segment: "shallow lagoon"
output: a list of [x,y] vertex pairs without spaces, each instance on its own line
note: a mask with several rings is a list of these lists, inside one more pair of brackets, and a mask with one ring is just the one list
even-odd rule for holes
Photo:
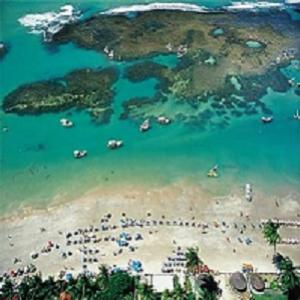
[[[286,95],[270,91],[264,99],[273,109],[275,121],[269,126],[262,126],[258,115],[246,116],[230,122],[229,126],[222,128],[212,126],[207,129],[178,122],[174,123],[167,127],[153,126],[152,130],[142,135],[138,130],[138,124],[129,120],[123,121],[119,120],[123,102],[134,96],[151,96],[155,91],[156,80],[150,80],[136,84],[121,79],[115,86],[116,94],[114,108],[115,113],[110,123],[104,126],[94,125],[86,112],[72,112],[71,118],[77,126],[69,130],[61,128],[58,120],[67,113],[43,115],[36,117],[22,117],[0,114],[1,125],[9,128],[8,132],[1,132],[1,171],[0,178],[2,195],[0,205],[0,212],[4,213],[25,204],[43,205],[48,204],[49,200],[60,194],[63,198],[71,199],[94,187],[127,181],[152,185],[163,184],[184,178],[194,181],[210,193],[221,194],[230,192],[231,188],[239,188],[246,182],[251,182],[259,189],[274,193],[278,190],[299,190],[300,166],[299,124],[292,119],[293,112],[300,106],[299,99],[291,89]],[[10,52],[0,64],[1,70],[1,98],[20,84],[64,75],[72,69],[113,65],[123,68],[123,63],[111,62],[99,53],[76,48],[73,44],[64,45],[50,51],[41,43],[39,37],[27,34],[25,29],[19,26],[16,20],[25,13],[53,9],[64,3],[34,3],[13,2],[5,4],[6,17],[3,21],[7,29],[3,37],[12,46]],[[118,151],[110,152],[104,147],[108,138],[123,138],[126,146]],[[221,177],[217,180],[209,180],[206,176],[207,170],[215,164],[219,164]],[[72,156],[72,151],[76,148],[85,148],[90,152],[86,159],[75,161]],[[176,58],[167,56],[154,58],[159,62],[172,67],[176,65]],[[167,104],[160,108],[162,112],[171,114],[178,112],[178,106]],[[299,69],[291,67],[284,71],[289,78],[299,76]],[[87,13],[110,4],[93,5]]]

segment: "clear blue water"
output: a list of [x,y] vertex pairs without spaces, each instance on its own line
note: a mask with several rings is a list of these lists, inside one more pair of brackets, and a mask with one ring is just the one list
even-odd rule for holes
[[[73,112],[71,117],[77,126],[69,130],[63,129],[58,121],[66,113],[22,117],[0,113],[1,126],[9,127],[9,132],[1,132],[0,213],[6,213],[21,206],[47,204],[57,195],[67,199],[71,199],[97,186],[113,184],[117,182],[131,182],[151,184],[167,183],[184,178],[189,179],[211,193],[228,193],[232,187],[240,187],[246,182],[252,182],[258,188],[270,193],[291,189],[299,191],[300,169],[300,123],[291,119],[295,110],[300,108],[300,101],[292,89],[286,94],[274,93],[271,89],[263,99],[273,109],[275,121],[269,126],[263,126],[259,120],[260,116],[248,116],[231,122],[230,126],[224,129],[213,129],[203,130],[177,122],[165,127],[154,125],[152,130],[144,134],[140,134],[137,123],[131,120],[122,121],[118,118],[122,110],[122,102],[137,96],[149,96],[155,93],[156,80],[152,79],[141,83],[134,84],[122,79],[115,84],[114,116],[109,124],[100,126],[93,123],[86,112]],[[10,52],[0,63],[0,99],[21,84],[61,76],[72,70],[84,67],[94,67],[115,65],[122,70],[125,63],[115,63],[98,53],[77,48],[71,44],[61,46],[55,51],[49,51],[40,41],[40,37],[30,34],[16,22],[18,18],[28,13],[57,10],[65,1],[20,1],[2,1],[0,5],[2,10],[0,39],[10,44]],[[83,9],[87,15],[100,10],[137,2],[126,0],[111,2],[102,0],[95,2],[68,1]],[[104,145],[109,138],[122,138],[126,146],[118,151],[108,151]],[[209,180],[206,176],[207,169],[216,164],[220,166],[221,177],[217,180]],[[173,68],[177,62],[176,56],[157,56],[154,60]],[[84,159],[75,161],[72,156],[72,151],[76,148],[88,149],[89,155]],[[296,63],[283,71],[288,78],[296,77],[300,81],[300,72]],[[208,6],[227,5],[230,1],[191,1]],[[164,107],[160,107],[157,113],[164,112],[175,113],[178,107],[166,103]]]

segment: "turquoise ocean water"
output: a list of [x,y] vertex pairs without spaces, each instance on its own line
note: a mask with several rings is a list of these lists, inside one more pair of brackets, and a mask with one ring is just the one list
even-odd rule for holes
[[[5,115],[1,110],[0,115],[1,126],[9,128],[8,132],[1,131],[0,192],[0,214],[6,213],[26,205],[46,205],[57,195],[71,199],[93,188],[118,182],[143,183],[154,185],[167,183],[184,178],[191,180],[212,194],[223,194],[248,182],[252,183],[259,189],[271,194],[275,194],[295,190],[300,192],[300,122],[293,121],[292,116],[296,109],[300,109],[300,97],[296,95],[292,89],[283,95],[270,90],[264,100],[274,112],[275,121],[269,126],[262,126],[257,115],[244,117],[233,121],[224,129],[213,128],[206,130],[176,122],[167,127],[154,126],[153,130],[141,135],[138,129],[138,125],[132,121],[119,121],[118,116],[122,111],[122,102],[136,96],[148,96],[155,93],[156,80],[152,79],[139,83],[132,83],[120,78],[115,87],[114,116],[109,124],[100,126],[93,123],[86,112],[72,112],[72,119],[77,126],[69,130],[63,129],[59,124],[59,119],[67,114],[47,114],[35,117],[27,116]],[[0,101],[9,92],[21,84],[61,76],[72,70],[85,67],[94,67],[114,65],[121,69],[127,64],[112,62],[99,53],[77,48],[71,44],[61,46],[55,51],[50,51],[41,42],[40,36],[28,34],[27,30],[18,23],[17,19],[28,13],[44,12],[58,9],[66,1],[1,1],[1,21],[0,39],[10,45],[10,52],[0,63]],[[68,1],[88,14],[105,9],[127,4],[150,2],[152,1],[108,1],[100,0],[96,2],[82,1]],[[105,146],[108,138],[122,138],[126,146],[118,151],[108,151]],[[182,1],[212,7],[226,5],[231,1],[212,0],[199,1]],[[217,163],[220,167],[221,177],[217,180],[209,180],[206,176],[206,171]],[[77,148],[88,149],[89,154],[87,158],[82,160],[73,160],[72,151]],[[300,82],[300,70],[291,66],[283,71],[289,78],[296,77]],[[154,60],[172,67],[177,62],[174,57],[159,57]],[[171,114],[176,111],[177,107],[165,105],[164,112]]]

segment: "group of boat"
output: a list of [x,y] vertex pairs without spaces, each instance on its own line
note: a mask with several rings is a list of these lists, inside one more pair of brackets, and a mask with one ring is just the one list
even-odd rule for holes
[[108,46],[106,46],[103,50],[106,55],[107,55],[109,59],[113,59],[114,57],[114,50],[108,48]]
[[[112,139],[107,142],[107,148],[111,150],[117,149],[123,146],[123,142],[122,140],[118,140]],[[74,158],[79,159],[84,157],[87,156],[88,153],[87,150],[74,150],[73,153]]]
[[[107,148],[111,150],[117,149],[123,146],[123,141],[121,140],[112,139],[107,142]],[[78,149],[73,151],[73,154],[74,158],[79,159],[84,157],[88,154],[87,150],[78,150]],[[61,118],[60,121],[61,126],[66,128],[70,128],[74,126],[74,123],[70,120],[66,118]],[[140,131],[143,132],[149,130],[151,127],[149,119],[146,119],[140,126]],[[160,116],[156,119],[159,124],[165,125],[170,124],[171,120],[164,116]]]
[[[264,123],[271,123],[273,120],[273,116],[263,116],[262,118],[261,116],[261,121]],[[300,114],[298,109],[297,109],[293,116],[293,119],[298,120],[300,120]]]
[[[143,121],[139,128],[140,130],[140,132],[144,132],[149,130],[151,127],[150,121],[149,119],[145,119],[147,120]],[[160,116],[157,118],[157,122],[162,125],[167,125],[171,123],[171,120],[168,118],[164,116]]]

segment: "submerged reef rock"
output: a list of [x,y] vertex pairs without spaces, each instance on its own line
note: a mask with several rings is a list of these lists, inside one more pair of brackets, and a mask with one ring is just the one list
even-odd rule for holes
[[88,109],[93,117],[105,119],[111,114],[111,106],[113,95],[112,86],[117,79],[117,73],[115,69],[111,68],[105,69],[84,69],[75,71],[68,74],[62,78],[23,85],[18,88],[5,97],[3,104],[3,108],[6,113],[29,114],[39,114],[49,112],[54,112],[66,110],[72,108],[81,108]]
[[[157,10],[153,11],[136,12],[133,17],[126,14],[99,14],[78,22],[66,25],[52,36],[51,45],[73,42],[77,46],[102,52],[112,60],[125,60],[123,77],[132,82],[140,82],[150,78],[157,78],[155,97],[126,99],[120,118],[144,119],[159,116],[162,112],[172,118],[196,125],[210,122],[214,126],[224,127],[233,118],[260,113],[272,113],[264,102],[260,98],[267,93],[268,88],[282,92],[289,89],[287,78],[281,73],[280,69],[290,64],[293,59],[298,59],[300,40],[299,21],[292,20],[285,11],[276,11],[268,13],[235,12],[201,13],[189,11]],[[115,73],[111,69],[98,71],[80,71],[74,72],[59,80],[35,83],[18,88],[5,98],[4,107],[5,112],[30,113],[37,113],[60,110],[72,107],[84,107],[89,109],[94,116],[103,115],[103,109],[106,113],[105,121],[112,111],[111,103],[112,99],[111,85],[116,79]],[[158,55],[163,56],[177,56],[178,62],[176,66],[170,66],[153,62]]]

